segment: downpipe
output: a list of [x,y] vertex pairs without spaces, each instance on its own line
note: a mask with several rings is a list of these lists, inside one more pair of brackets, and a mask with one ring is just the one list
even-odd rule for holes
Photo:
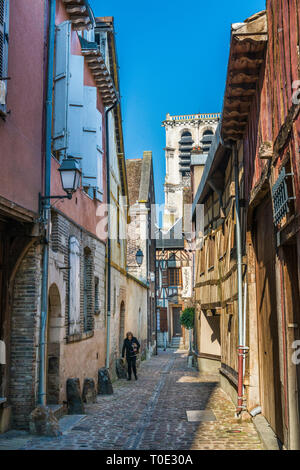
[[110,340],[111,306],[111,242],[110,219],[111,215],[110,204],[110,167],[109,144],[109,139],[108,116],[109,112],[115,108],[119,102],[119,97],[116,102],[110,107],[105,110],[105,121],[106,143],[106,167],[107,189],[107,214],[108,218],[107,251],[107,312],[106,345],[106,369],[110,369]]
[[[48,310],[48,276],[49,254],[49,229],[50,207],[50,201],[46,199],[43,207],[42,218],[45,229],[45,238],[43,254],[42,277],[41,304],[40,334],[39,345],[39,370],[38,393],[38,405],[46,405],[45,363],[46,359],[46,333]],[[45,195],[50,195],[51,177],[51,148],[52,126],[52,111],[53,107],[52,98],[52,91],[54,75],[53,69],[54,65],[55,26],[56,0],[49,0],[50,5],[49,20],[48,43],[47,78],[46,113],[46,133],[45,137],[46,141],[45,154]]]
[[249,349],[245,347],[245,339],[244,335],[246,319],[243,318],[243,284],[242,277],[243,275],[242,270],[243,266],[242,259],[242,248],[241,227],[240,204],[239,177],[238,155],[236,142],[232,147],[234,159],[235,196],[236,229],[237,263],[238,291],[238,402],[236,412],[238,416],[245,408],[243,403],[244,397],[244,375],[245,353]]

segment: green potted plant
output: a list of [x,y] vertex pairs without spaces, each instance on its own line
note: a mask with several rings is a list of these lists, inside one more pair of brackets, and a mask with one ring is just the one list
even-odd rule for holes
[[189,355],[193,354],[192,353],[192,347],[191,334],[193,327],[194,329],[195,308],[191,307],[187,307],[183,312],[180,318],[180,322],[182,326],[188,330],[189,330]]

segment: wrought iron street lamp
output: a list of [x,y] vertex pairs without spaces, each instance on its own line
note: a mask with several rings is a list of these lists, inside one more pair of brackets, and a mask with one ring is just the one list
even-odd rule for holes
[[66,195],[51,195],[40,196],[40,207],[42,207],[48,200],[53,199],[65,199],[63,198],[72,199],[73,194],[78,188],[80,184],[80,180],[81,172],[79,165],[76,159],[71,157],[68,157],[63,160],[61,165],[59,169],[61,180],[63,190],[66,192]]
[[142,265],[143,261],[144,255],[141,249],[139,249],[136,254],[136,261],[139,267]]
[[78,162],[74,158],[70,158],[70,157],[63,160],[59,170],[61,178],[62,186],[64,190],[67,194],[67,198],[71,199],[74,192],[78,189],[80,182],[80,177],[81,173]]

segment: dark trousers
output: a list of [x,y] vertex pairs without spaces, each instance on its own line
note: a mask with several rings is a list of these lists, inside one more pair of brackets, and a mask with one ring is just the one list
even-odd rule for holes
[[129,380],[131,377],[131,373],[133,369],[133,371],[135,378],[137,374],[136,369],[136,356],[132,356],[134,357],[127,357],[128,369],[128,376]]

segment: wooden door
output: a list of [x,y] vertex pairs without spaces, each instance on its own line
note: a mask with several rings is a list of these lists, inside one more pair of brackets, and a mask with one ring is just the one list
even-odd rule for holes
[[255,239],[255,248],[257,260],[256,267],[257,304],[258,324],[259,356],[260,388],[262,411],[264,415],[277,435],[283,442],[283,429],[280,376],[279,347],[277,313],[276,290],[275,265],[275,254],[274,227],[272,213],[272,206],[271,199],[267,198],[259,207],[256,214]]
[[163,332],[167,332],[168,330],[168,325],[167,312],[167,308],[160,307],[160,331]]
[[182,331],[180,322],[181,308],[179,307],[174,307],[173,310],[173,336],[180,336],[182,335]]

